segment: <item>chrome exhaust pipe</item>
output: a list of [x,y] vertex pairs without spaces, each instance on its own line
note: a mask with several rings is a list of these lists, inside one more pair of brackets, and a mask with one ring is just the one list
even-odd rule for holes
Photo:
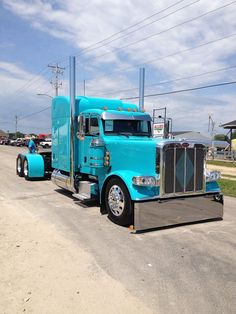
[[74,181],[74,156],[75,152],[74,143],[74,135],[75,115],[75,107],[76,85],[75,80],[76,82],[75,71],[75,56],[70,56],[70,106],[70,178],[70,183],[71,187],[70,190],[75,193],[76,191]]

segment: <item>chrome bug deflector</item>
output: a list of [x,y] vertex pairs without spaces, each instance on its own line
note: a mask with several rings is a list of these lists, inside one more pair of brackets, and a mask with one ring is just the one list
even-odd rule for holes
[[168,226],[176,225],[186,223],[190,223],[212,219],[218,219],[223,217],[223,196],[218,193],[213,193],[215,194],[210,194],[194,196],[187,196],[175,198],[162,199],[158,199],[154,201],[138,202],[134,204],[134,227],[135,231],[141,231]]

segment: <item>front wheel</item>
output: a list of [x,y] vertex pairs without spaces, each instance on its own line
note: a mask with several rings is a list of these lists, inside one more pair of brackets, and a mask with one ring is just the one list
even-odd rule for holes
[[109,218],[115,223],[119,225],[126,226],[132,225],[133,223],[134,218],[133,209],[133,205],[127,188],[121,179],[117,178],[112,178],[108,183],[105,190],[105,204],[108,214]]

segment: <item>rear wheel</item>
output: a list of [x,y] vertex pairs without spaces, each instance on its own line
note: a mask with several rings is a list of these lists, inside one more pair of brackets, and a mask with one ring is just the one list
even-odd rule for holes
[[121,179],[117,178],[112,178],[108,183],[105,190],[105,203],[109,218],[115,223],[119,225],[126,226],[128,226],[133,224],[134,217],[133,212],[133,205],[128,191],[125,185]]
[[20,155],[18,155],[16,162],[16,172],[19,177],[24,177],[24,173],[23,164],[22,156]]
[[24,165],[23,163],[24,167],[23,165],[24,176],[26,180],[29,180],[29,176],[28,165],[28,161],[25,157],[24,161]]

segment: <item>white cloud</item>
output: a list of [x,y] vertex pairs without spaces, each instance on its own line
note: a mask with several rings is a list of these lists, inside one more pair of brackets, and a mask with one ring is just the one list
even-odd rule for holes
[[44,99],[37,96],[40,87],[44,91],[48,89],[48,81],[41,76],[40,75],[36,76],[32,73],[28,72],[20,66],[16,64],[0,61],[0,87],[1,85],[0,94],[1,99],[0,106],[0,128],[3,129],[13,131],[15,128],[14,122],[16,114],[19,119],[19,130],[27,132],[30,128],[34,131],[37,131],[51,125],[50,124],[50,118],[48,114],[44,114],[26,119],[20,119],[23,117],[34,112],[40,111],[49,105],[48,98]]
[[[235,17],[236,9],[235,3],[227,7],[178,27],[173,26],[227,4],[219,0],[214,1],[206,0],[192,4],[188,7],[123,38],[113,42],[108,46],[91,50],[85,55],[80,57],[86,78],[97,76],[96,80],[87,82],[88,90],[121,90],[137,86],[137,78],[138,64],[145,64],[146,60],[162,59],[145,65],[148,69],[146,78],[147,84],[165,80],[170,80],[227,67],[235,61],[236,39],[232,37],[224,40],[163,59],[165,56],[208,42],[235,32],[236,21]],[[39,0],[3,0],[5,8],[28,22],[33,28],[70,43],[79,54],[82,49],[105,38],[110,35],[123,29],[142,19],[171,5],[174,1],[151,1],[144,2],[140,0],[136,1],[104,0],[72,0],[68,1],[60,0],[47,1]],[[161,98],[161,102],[165,102],[168,106],[171,114],[177,118],[176,126],[181,119],[180,114],[186,117],[186,128],[202,128],[204,120],[208,112],[215,111],[216,119],[222,119],[224,113],[224,120],[229,120],[233,113],[234,94],[232,90],[226,89],[216,89],[215,95],[208,96],[203,94],[189,93],[180,97],[175,95]],[[168,90],[185,88],[234,79],[233,71],[220,71],[211,74],[154,87],[150,91]],[[13,85],[17,85],[17,76],[21,77],[20,80],[25,80],[27,75],[21,68],[14,68],[16,65],[10,65],[3,70],[16,75],[13,79]],[[195,1],[186,0],[165,12],[153,18],[146,22],[152,21]],[[133,72],[115,72],[113,76],[103,77],[103,72],[125,69],[131,65],[137,65]],[[114,50],[149,35],[161,33],[147,40],[120,50]],[[113,93],[117,97],[129,96],[130,93]],[[225,107],[223,114],[215,104],[220,104]],[[154,101],[148,98],[147,105],[150,109]],[[164,30],[173,27],[169,32]],[[9,75],[7,79],[11,85]],[[113,53],[106,54],[109,50]],[[158,106],[160,102],[154,105]]]

